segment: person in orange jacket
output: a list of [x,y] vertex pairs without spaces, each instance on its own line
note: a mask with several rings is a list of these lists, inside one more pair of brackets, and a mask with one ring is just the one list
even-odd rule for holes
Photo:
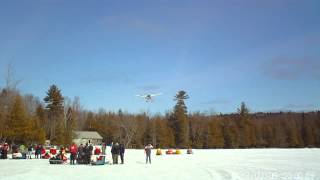
[[76,144],[75,143],[71,143],[73,144],[70,146],[70,164],[75,164],[75,160],[78,152],[78,148]]

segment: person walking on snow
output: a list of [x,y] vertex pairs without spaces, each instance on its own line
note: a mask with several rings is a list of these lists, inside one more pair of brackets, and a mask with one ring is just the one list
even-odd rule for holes
[[119,147],[120,151],[121,164],[124,164],[124,158],[125,148],[124,144],[121,143]]
[[150,164],[151,164],[151,151],[153,148],[154,147],[150,144],[149,143],[146,147],[145,145],[145,149],[143,150],[145,150],[146,158],[146,165],[148,163],[148,159]]

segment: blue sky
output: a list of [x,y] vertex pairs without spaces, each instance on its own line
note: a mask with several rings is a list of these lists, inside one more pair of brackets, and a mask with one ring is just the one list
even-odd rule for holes
[[[72,97],[79,96],[84,107],[91,110],[102,108],[109,110],[123,109],[130,112],[148,111],[154,113],[158,112],[163,113],[174,106],[173,97],[178,90],[186,90],[191,98],[186,102],[190,111],[234,112],[242,101],[246,102],[252,111],[300,110],[316,110],[320,108],[320,1],[274,0],[263,1],[247,0],[242,1],[234,0],[229,1],[201,0],[167,0],[123,1],[100,0],[82,1],[46,0],[21,1],[5,0],[0,2],[0,75],[4,76],[6,67],[9,63],[13,64],[16,79],[23,79],[18,87],[22,93],[31,93],[43,99],[50,84],[55,84],[61,89],[64,96]],[[134,95],[147,92],[163,92],[153,103],[147,103]],[[0,87],[4,87],[4,78],[0,78]]]

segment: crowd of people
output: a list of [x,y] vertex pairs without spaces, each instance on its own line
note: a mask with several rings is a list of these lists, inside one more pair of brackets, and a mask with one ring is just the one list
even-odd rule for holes
[[33,150],[36,159],[43,158],[43,156],[45,153],[45,148],[41,145],[30,145],[26,147],[24,144],[18,145],[14,144],[10,147],[8,143],[3,143],[1,144],[0,145],[0,158],[3,159],[7,159],[8,157],[7,155],[11,149],[11,153],[14,155],[13,158],[18,154],[21,159],[30,159],[32,158]]
[[[21,145],[20,146],[16,145],[12,145],[11,150],[12,154],[17,153],[21,153],[24,160],[25,159],[31,159],[32,155],[34,154],[35,159],[43,158],[55,160],[59,160],[66,161],[67,159],[65,155],[67,150],[70,154],[70,158],[69,156],[71,166],[72,165],[77,164],[89,164],[92,160],[92,155],[100,155],[105,156],[107,147],[105,143],[102,144],[101,149],[98,147],[94,148],[92,144],[86,143],[85,145],[81,144],[78,146],[74,143],[68,148],[61,147],[58,154],[55,149],[50,149],[50,153],[46,152],[46,150],[43,145],[31,145],[27,146]],[[119,164],[119,155],[120,157],[120,164],[124,164],[125,145],[121,143],[115,142],[117,143],[111,143],[112,164]],[[0,159],[6,159],[8,158],[7,154],[9,153],[10,147],[7,142],[0,144]],[[146,163],[151,163],[151,151],[153,147],[150,143],[144,149],[146,156]]]

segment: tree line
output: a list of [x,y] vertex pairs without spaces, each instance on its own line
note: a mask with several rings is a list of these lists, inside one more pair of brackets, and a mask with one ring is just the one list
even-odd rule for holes
[[151,143],[162,148],[167,148],[171,147],[184,148],[190,147],[195,148],[267,148],[274,147],[287,148],[320,147],[320,111],[312,112],[288,112],[266,113],[250,113],[246,104],[242,102],[236,113],[230,114],[220,114],[210,115],[197,112],[189,113],[185,102],[189,97],[185,91],[179,91],[174,97],[175,104],[171,111],[167,112],[163,115],[150,115],[146,113],[141,113],[133,114],[120,110],[116,112],[108,111],[101,109],[96,112],[85,110],[80,103],[80,99],[76,97],[72,99],[63,96],[61,90],[55,85],[51,85],[47,91],[46,96],[41,99],[30,94],[22,95],[16,88],[8,86],[1,89],[0,96],[0,140],[18,144],[43,143],[46,139],[50,140],[52,144],[63,145],[67,145],[71,143],[75,130],[96,131],[102,136],[104,142],[109,143],[117,141],[123,143],[129,148],[142,148],[146,144]]

